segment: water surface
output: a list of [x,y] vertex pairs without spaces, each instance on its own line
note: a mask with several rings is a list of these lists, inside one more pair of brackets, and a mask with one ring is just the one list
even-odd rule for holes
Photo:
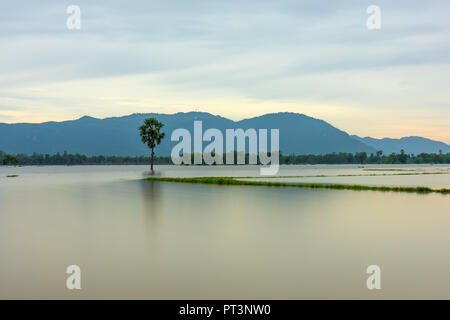
[[[0,298],[65,298],[235,299],[368,298],[450,298],[450,261],[448,248],[450,243],[450,195],[340,190],[318,190],[264,187],[200,185],[142,181],[149,168],[141,166],[83,166],[79,167],[44,167],[0,168]],[[157,168],[162,176],[258,176],[258,167],[162,167]],[[361,174],[364,169],[357,166],[287,166],[281,168],[280,175]],[[66,266],[78,264],[82,270],[82,291],[70,291],[65,288]],[[366,266],[378,264],[382,271],[382,291],[369,291],[366,287]],[[421,175],[416,178],[420,185],[449,186],[449,175]],[[449,166],[394,166],[403,170],[446,170]],[[385,176],[373,183],[404,183],[404,176]],[[18,178],[5,178],[9,174],[19,174]],[[307,178],[317,182],[321,178]]]

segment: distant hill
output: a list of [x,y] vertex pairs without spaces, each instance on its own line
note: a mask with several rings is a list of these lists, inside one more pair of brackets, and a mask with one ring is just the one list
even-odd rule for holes
[[450,145],[446,144],[442,142],[432,140],[421,137],[413,136],[409,137],[405,137],[398,139],[393,139],[389,138],[377,139],[369,137],[361,138],[357,136],[351,136],[359,141],[364,143],[369,146],[377,150],[382,150],[384,154],[399,153],[403,149],[407,154],[434,153],[438,153],[441,151],[444,153],[450,153]]
[[187,128],[193,136],[193,120],[202,120],[204,131],[209,128],[218,128],[224,133],[226,128],[253,128],[257,129],[264,128],[271,129],[277,127],[280,131],[280,149],[285,154],[323,154],[335,152],[361,152],[374,153],[378,150],[382,150],[384,154],[397,153],[402,149],[409,154],[450,152],[450,146],[444,143],[420,137],[406,137],[399,139],[376,139],[368,137],[362,138],[355,135],[351,136],[322,120],[295,113],[274,113],[239,121],[235,121],[219,116],[201,112],[190,112],[171,114],[133,114],[128,116],[99,119],[86,116],[76,120],[57,122],[48,122],[36,124],[24,123],[10,124],[0,123],[0,150],[10,153],[34,153],[52,154],[65,152],[91,155],[101,155],[136,156],[149,154],[147,148],[141,143],[137,128],[148,117],[155,117],[165,124],[166,137],[157,149],[157,156],[168,156],[176,142],[170,142],[170,133],[177,128]]
[[280,129],[280,148],[283,154],[323,154],[335,152],[376,152],[375,148],[353,138],[346,133],[321,120],[295,113],[274,113],[235,122],[223,117],[201,112],[189,112],[172,114],[133,114],[128,116],[99,119],[86,116],[76,120],[59,122],[48,122],[36,124],[25,123],[9,124],[0,123],[0,150],[10,153],[34,153],[53,154],[64,151],[89,155],[106,155],[131,156],[148,155],[148,149],[141,143],[137,127],[148,117],[155,117],[165,124],[164,130],[166,137],[156,151],[158,156],[168,156],[176,142],[170,142],[170,134],[174,129],[183,128],[193,132],[193,120],[203,120],[203,130],[210,128],[218,128],[224,133],[226,128],[265,128],[269,129],[276,128]]

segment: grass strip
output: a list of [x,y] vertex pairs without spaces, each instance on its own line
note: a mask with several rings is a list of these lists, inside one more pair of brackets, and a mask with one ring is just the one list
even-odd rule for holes
[[399,173],[390,173],[356,174],[349,174],[327,175],[302,175],[280,176],[269,176],[247,177],[233,177],[236,178],[252,178],[256,179],[260,178],[264,179],[269,178],[304,178],[327,177],[352,177],[375,176],[393,176],[416,175],[429,175],[438,174],[436,175],[445,174],[450,174],[450,171],[444,171],[440,172],[431,172]]
[[396,169],[384,168],[386,169],[380,168],[365,168],[367,169],[363,169],[363,171],[417,171],[419,170],[411,169]]
[[374,191],[384,191],[418,193],[433,193],[450,194],[450,189],[443,188],[441,189],[434,189],[427,187],[401,187],[379,186],[356,185],[338,184],[327,184],[305,183],[301,183],[297,184],[277,182],[259,181],[237,180],[236,178],[228,177],[150,177],[145,179],[151,181],[163,181],[168,182],[189,183],[202,184],[225,185],[254,186],[281,187],[294,187],[301,188],[324,189],[355,190],[359,191],[363,190]]

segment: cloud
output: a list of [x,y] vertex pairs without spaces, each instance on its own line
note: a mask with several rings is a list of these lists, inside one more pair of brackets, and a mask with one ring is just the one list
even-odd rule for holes
[[[404,135],[421,134],[412,131],[414,115],[426,110],[431,116],[417,128],[431,127],[444,116],[448,121],[450,48],[450,22],[446,16],[450,8],[449,1],[377,1],[382,11],[382,30],[368,31],[365,24],[367,18],[366,9],[371,1],[349,0],[342,1],[250,0],[135,1],[131,4],[121,1],[76,1],[81,8],[82,29],[71,31],[66,28],[66,7],[69,3],[53,0],[42,2],[17,0],[1,2],[0,10],[0,111],[13,107],[17,112],[2,121],[31,121],[48,117],[52,120],[86,114],[106,116],[114,112],[125,114],[149,109],[164,112],[187,111],[195,105],[204,105],[203,111],[216,111],[226,116],[250,116],[246,110],[258,113],[257,105],[265,105],[262,109],[274,112],[287,110],[314,113],[329,121],[343,124],[342,128],[363,135],[369,135],[391,119],[375,111],[391,109],[398,113],[408,110],[408,115],[397,119]],[[386,134],[399,134],[393,125]],[[373,123],[367,130],[356,124]],[[372,119],[365,119],[363,115],[371,115]]]

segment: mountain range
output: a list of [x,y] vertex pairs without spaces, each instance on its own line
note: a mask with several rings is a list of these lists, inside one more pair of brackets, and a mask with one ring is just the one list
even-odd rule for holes
[[398,153],[403,149],[406,153],[410,154],[431,153],[437,153],[441,151],[444,153],[450,152],[450,146],[442,142],[432,140],[421,137],[416,136],[404,137],[399,139],[395,139],[389,138],[378,139],[367,137],[362,138],[354,135],[350,137],[352,137],[376,149],[377,150],[382,150],[385,154]]
[[427,153],[450,152],[450,146],[444,143],[420,137],[407,137],[399,139],[376,139],[368,137],[363,138],[349,134],[322,120],[296,113],[273,113],[238,121],[234,121],[220,116],[202,112],[189,112],[187,113],[165,114],[150,113],[146,114],[132,114],[127,116],[99,119],[87,116],[74,120],[59,122],[0,124],[0,150],[14,154],[21,153],[30,154],[34,153],[53,154],[60,152],[77,153],[89,155],[104,155],[133,156],[148,155],[148,149],[140,140],[138,128],[146,117],[154,117],[165,124],[163,130],[166,136],[156,150],[156,154],[160,156],[169,156],[173,146],[177,143],[170,140],[171,132],[178,128],[184,128],[190,131],[193,137],[193,120],[202,120],[203,132],[209,128],[216,128],[222,131],[225,138],[225,129],[248,128],[261,129],[280,129],[280,149],[283,154],[323,154],[335,152],[365,152],[369,154],[381,150],[385,153],[400,152],[401,149],[410,154]]

